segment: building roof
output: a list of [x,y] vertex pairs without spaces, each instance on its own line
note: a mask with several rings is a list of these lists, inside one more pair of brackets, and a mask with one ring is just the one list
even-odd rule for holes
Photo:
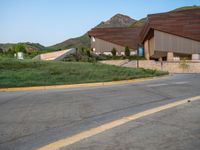
[[128,47],[133,49],[137,49],[139,41],[139,34],[142,28],[143,27],[125,27],[121,28],[117,27],[119,28],[94,28],[88,32],[88,35],[91,36],[107,41],[121,46],[128,46]]
[[141,42],[143,42],[147,36],[150,30],[151,32],[152,28],[153,30],[157,30],[183,37],[198,41],[200,41],[200,8],[196,8],[196,9],[183,10],[179,11],[175,11],[164,13],[155,14],[151,15],[148,15],[148,17],[143,29],[140,34],[140,38]]

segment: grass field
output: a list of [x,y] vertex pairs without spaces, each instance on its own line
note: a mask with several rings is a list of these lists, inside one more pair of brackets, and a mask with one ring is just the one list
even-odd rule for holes
[[47,62],[41,61],[25,60],[21,61],[14,59],[0,58],[0,88],[11,87],[23,87],[32,86],[53,85],[68,84],[87,83],[98,82],[123,80],[140,78],[147,77],[158,76],[162,75],[167,74],[166,72],[156,71],[155,70],[137,69],[126,68],[95,63],[73,62]]

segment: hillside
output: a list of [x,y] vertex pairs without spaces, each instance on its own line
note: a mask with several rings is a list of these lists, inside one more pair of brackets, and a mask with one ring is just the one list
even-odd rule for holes
[[[123,15],[121,14],[117,14],[108,20],[104,22],[101,22],[98,26],[97,24],[96,28],[101,28],[118,27],[128,27],[135,22],[137,21],[133,19],[128,16]],[[69,39],[65,41],[55,45],[51,46],[50,47],[50,48],[55,49],[64,49],[73,47],[77,48],[82,47],[90,47],[90,39],[86,33],[80,37]]]
[[[38,43],[31,43],[28,42],[24,43],[20,43],[24,45],[27,51],[37,51],[46,49],[46,47]],[[2,51],[8,51],[9,49],[13,49],[13,48],[16,44],[11,43],[7,43],[5,44],[0,44],[0,48],[4,50]]]
[[134,27],[143,26],[147,18],[143,18],[139,20],[132,24],[131,27]]

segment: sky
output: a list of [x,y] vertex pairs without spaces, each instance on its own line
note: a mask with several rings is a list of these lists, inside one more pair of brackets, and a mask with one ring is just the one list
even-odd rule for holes
[[159,13],[169,11],[179,7],[195,5],[200,5],[200,0],[0,0],[0,43],[9,43],[26,42],[30,42],[39,43],[48,46],[56,44],[61,42],[67,39],[77,37],[82,35],[102,21],[106,21],[107,20],[116,14],[119,13],[130,16],[135,19],[140,19],[146,17],[147,14]]

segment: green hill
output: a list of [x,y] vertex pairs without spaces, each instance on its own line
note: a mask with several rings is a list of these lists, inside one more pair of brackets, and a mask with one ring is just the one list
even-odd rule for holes
[[49,47],[49,48],[57,50],[61,49],[62,51],[62,49],[75,48],[85,47],[89,48],[90,46],[90,39],[88,35],[86,34],[88,33],[85,34],[81,36],[76,38],[72,38],[65,41]]
[[131,27],[143,26],[146,20],[146,18],[143,18],[139,20],[132,24]]

